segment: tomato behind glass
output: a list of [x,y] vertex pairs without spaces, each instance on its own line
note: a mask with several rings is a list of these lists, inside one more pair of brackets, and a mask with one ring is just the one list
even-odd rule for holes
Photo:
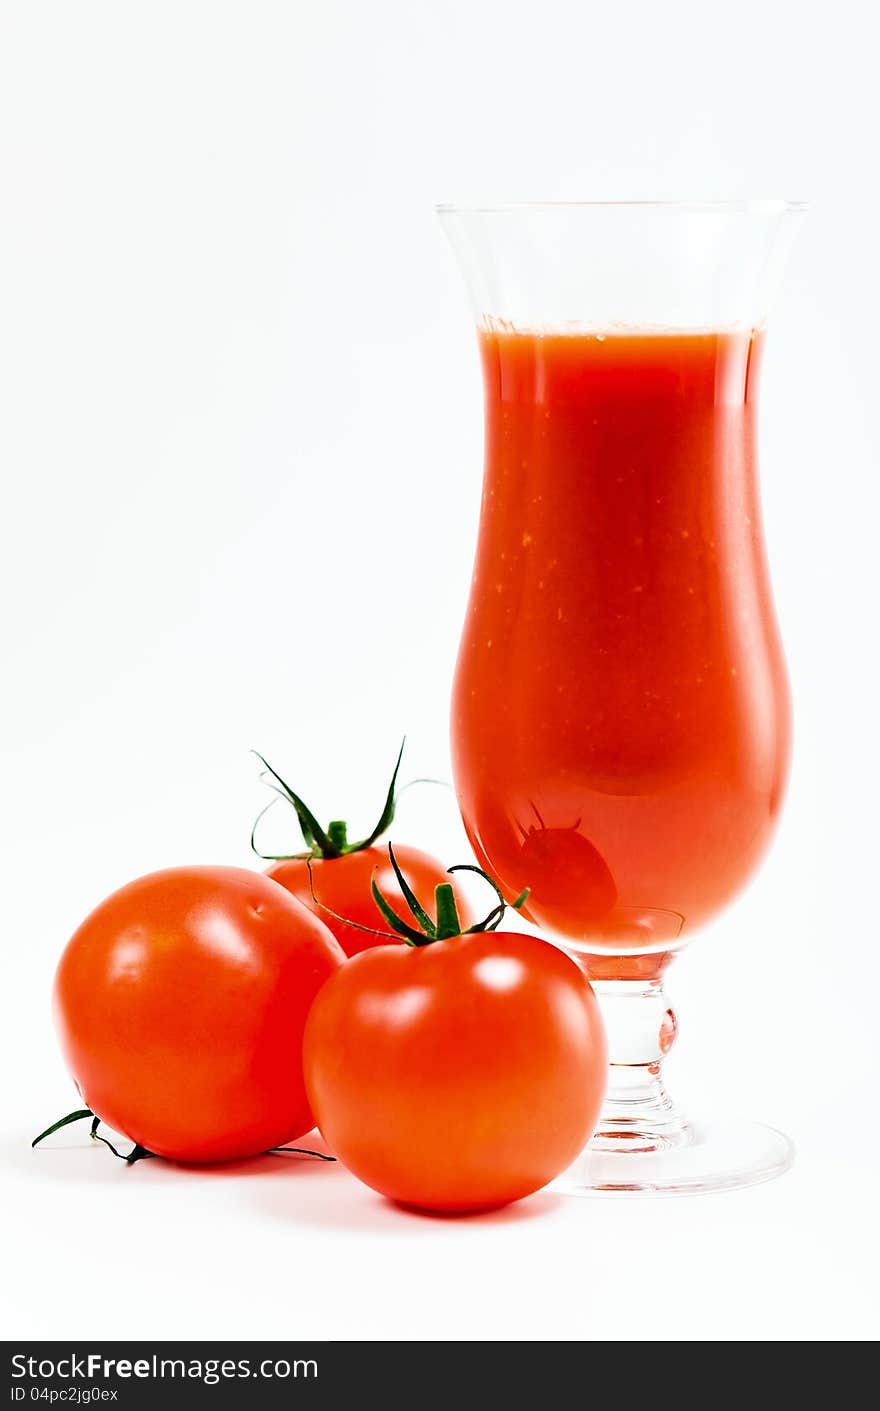
[[[359,841],[349,842],[346,822],[336,819],[323,828],[303,801],[262,756],[258,756],[265,767],[265,778],[276,793],[295,811],[307,851],[273,858],[265,874],[287,889],[327,925],[350,957],[383,941],[374,935],[377,915],[370,888],[374,876],[382,891],[390,894],[397,904],[405,902],[386,850],[375,846],[377,839],[390,827],[396,808],[396,783],[403,750],[401,746],[381,816],[370,834]],[[441,862],[423,850],[395,843],[395,854],[417,892],[432,896],[436,887],[450,880]],[[455,896],[466,925],[476,918],[466,897],[458,891]],[[251,838],[256,852],[256,824]],[[270,856],[257,852],[266,861]]]
[[[317,859],[311,862],[311,874],[307,858],[293,858],[273,863],[265,874],[283,886],[308,907],[327,925],[348,955],[352,956],[383,942],[369,931],[358,930],[341,918],[372,929],[378,916],[369,891],[374,874],[379,887],[399,904],[403,899],[385,849],[370,846],[337,859]],[[417,892],[431,895],[437,885],[449,880],[441,862],[421,850],[403,845],[395,845],[395,853]],[[473,915],[469,902],[458,894],[460,912],[469,921]],[[317,901],[311,896],[312,885]]]

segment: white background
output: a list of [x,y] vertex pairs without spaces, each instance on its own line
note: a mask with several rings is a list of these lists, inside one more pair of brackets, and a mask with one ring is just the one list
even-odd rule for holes
[[[638,1339],[857,1339],[875,1336],[877,1123],[873,1070],[877,1006],[877,475],[878,240],[876,35],[864,3],[516,3],[512,0],[243,3],[31,3],[3,4],[0,40],[0,432],[3,478],[3,1034],[6,1336]],[[249,746],[265,750],[323,815],[371,823],[401,733],[411,737],[405,774],[447,774],[447,695],[475,537],[481,451],[480,384],[464,291],[431,209],[435,200],[785,196],[812,203],[770,328],[762,427],[766,525],[798,720],[788,813],[769,861],[745,898],[674,967],[670,983],[683,1025],[669,1080],[691,1107],[763,1117],[794,1134],[800,1160],[784,1179],[748,1192],[668,1202],[535,1199],[483,1220],[436,1221],[396,1211],[339,1169],[270,1159],[212,1173],[118,1164],[76,1132],[33,1154],[27,1138],[74,1103],[47,1014],[52,971],[67,936],[101,896],[138,873],[185,861],[249,864],[248,827],[262,799]],[[406,795],[396,832],[455,860],[466,854],[451,794],[428,789]]]

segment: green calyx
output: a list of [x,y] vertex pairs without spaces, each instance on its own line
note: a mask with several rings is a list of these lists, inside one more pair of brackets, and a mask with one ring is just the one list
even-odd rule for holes
[[[321,910],[353,928],[393,940],[401,938],[413,947],[423,947],[436,941],[492,931],[497,928],[508,906],[495,880],[481,868],[472,864],[458,864],[448,869],[449,873],[471,871],[482,877],[496,894],[497,902],[483,920],[463,930],[461,924],[452,884],[440,882],[435,889],[435,920],[427,911],[416,896],[400,868],[392,847],[388,844],[389,859],[402,894],[417,926],[405,921],[394,909],[380,890],[374,876],[371,882],[371,893],[376,906],[392,931],[385,931],[353,922],[324,906],[316,896],[310,866],[309,870],[312,898]],[[510,905],[515,910],[521,908],[530,893],[527,887]]]
[[[70,1124],[91,1117],[90,1137],[106,1146],[114,1156],[131,1166],[142,1159],[154,1159],[156,1154],[136,1143],[128,1154],[120,1152],[111,1141],[97,1132],[102,1120],[89,1109],[85,1108],[71,1112],[54,1123],[33,1140],[31,1144],[32,1149],[53,1133]],[[288,1152],[309,1157],[313,1157],[326,1162],[334,1162],[337,1158],[324,1153],[292,1146],[270,1147],[265,1154]]]
[[306,852],[283,854],[264,854],[256,846],[256,836],[258,825],[265,814],[276,803],[276,798],[260,812],[254,824],[251,835],[251,848],[264,861],[285,861],[297,858],[332,860],[370,847],[390,826],[395,816],[397,779],[406,740],[401,745],[381,814],[373,830],[365,837],[355,842],[349,842],[346,822],[342,820],[332,820],[324,830],[309,808],[259,752],[253,752],[264,767],[261,777],[276,794],[294,809],[306,848]]
[[74,1122],[88,1118],[92,1118],[89,1135],[92,1139],[100,1142],[110,1149],[112,1154],[130,1166],[140,1160],[153,1158],[155,1154],[139,1144],[134,1144],[131,1151],[126,1154],[120,1152],[107,1138],[100,1135],[98,1131],[101,1120],[88,1108],[74,1111],[55,1122],[32,1141],[31,1147],[34,1148],[47,1137],[62,1128]]

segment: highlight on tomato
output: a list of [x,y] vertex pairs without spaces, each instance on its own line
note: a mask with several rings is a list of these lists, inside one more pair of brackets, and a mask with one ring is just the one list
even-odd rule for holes
[[[294,809],[306,850],[282,855],[260,853],[255,843],[259,822],[275,801],[260,812],[251,834],[251,844],[258,857],[272,864],[265,872],[323,920],[350,957],[389,939],[375,936],[375,912],[370,890],[373,879],[401,905],[405,900],[385,849],[374,845],[393,823],[397,801],[397,780],[404,748],[402,743],[381,813],[371,832],[357,841],[349,842],[347,823],[336,819],[323,828],[312,811],[260,754],[256,755],[264,767],[263,777],[276,794]],[[418,891],[429,895],[447,878],[442,862],[418,848],[397,843],[394,851]],[[458,894],[457,904],[466,923],[475,919],[467,897]]]
[[558,948],[532,935],[496,930],[506,906],[498,886],[481,869],[466,864],[448,871],[477,871],[495,889],[498,901],[484,920],[463,929],[450,883],[435,887],[433,915],[421,904],[389,845],[389,861],[413,919],[405,922],[373,882],[372,897],[400,945],[375,946],[351,959],[322,988],[309,1014],[303,1042],[306,1088],[319,1127],[332,1151],[361,1180],[390,1199],[421,1209],[459,1213],[499,1207],[539,1190],[574,1161],[594,1131],[607,1082],[606,1043],[597,1001],[581,969]]
[[135,1144],[126,1161],[156,1155],[183,1162],[221,1162],[255,1155],[295,1140],[314,1126],[302,1069],[302,1038],[308,1011],[321,986],[346,959],[330,930],[283,888],[262,874],[233,867],[175,867],[144,876],[113,893],[81,924],[62,954],[55,980],[55,1015],[64,1057],[85,1105],[47,1130],[36,1141],[69,1122],[92,1117],[92,1136],[102,1121]]

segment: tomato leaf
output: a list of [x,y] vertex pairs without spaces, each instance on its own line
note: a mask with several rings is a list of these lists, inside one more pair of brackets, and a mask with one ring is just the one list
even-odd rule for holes
[[506,905],[504,898],[499,886],[489,874],[483,869],[473,864],[458,864],[446,869],[450,874],[458,871],[467,870],[475,873],[483,878],[495,892],[501,905]]
[[296,813],[306,846],[314,853],[326,858],[336,858],[340,856],[340,850],[333,843],[308,807],[258,751],[252,751],[280,787],[281,796],[292,805]]
[[371,881],[371,893],[376,904],[380,911],[394,931],[405,938],[412,944],[419,946],[425,945],[435,938],[410,926],[400,918],[387,901],[377,886],[374,875]]
[[112,1142],[99,1134],[97,1129],[100,1123],[99,1117],[94,1117],[90,1130],[90,1137],[100,1142],[110,1149],[113,1155],[127,1164],[132,1165],[143,1159],[155,1159],[155,1154],[139,1144],[135,1143],[128,1154],[120,1153]]
[[428,913],[421,905],[401,870],[394,854],[392,846],[389,842],[388,848],[390,861],[402,893],[410,909],[427,936],[433,939],[438,937],[438,928]]
[[[88,1118],[92,1118],[89,1134],[92,1139],[100,1142],[107,1147],[115,1157],[130,1165],[145,1159],[157,1159],[155,1154],[136,1142],[129,1153],[121,1153],[110,1140],[100,1134],[98,1130],[101,1120],[91,1109],[83,1108],[68,1114],[53,1124],[31,1142],[32,1149],[50,1135],[69,1124]],[[335,1156],[308,1149],[291,1146],[281,1146],[268,1149],[267,1153],[288,1152],[315,1158],[325,1162],[336,1162]]]
[[[494,890],[498,899],[498,903],[482,921],[472,926],[463,934],[477,934],[496,929],[502,918],[507,905],[500,888],[494,880],[484,869],[472,864],[459,864],[447,869],[449,873],[465,870],[472,871],[484,879]],[[518,909],[523,905],[529,894],[530,889],[526,887],[510,905],[514,909]]]
[[406,742],[405,736],[401,744],[381,815],[372,832],[359,842],[347,844],[343,850],[347,853],[363,850],[371,846],[379,836],[386,832],[394,818],[396,803],[396,782]]
[[336,1158],[334,1156],[308,1149],[304,1149],[291,1146],[280,1146],[267,1149],[266,1154],[271,1154],[285,1152],[290,1152],[295,1154],[313,1157],[325,1162],[335,1162]]
[[479,934],[495,930],[498,926],[504,914],[505,908],[503,905],[499,904],[491,910],[489,914],[480,922],[473,925],[465,934]]
[[[254,853],[263,861],[289,861],[293,857],[307,858],[311,856],[311,852],[296,854],[285,853],[281,855],[263,854],[256,845],[256,833],[263,816],[278,802],[277,797],[262,809],[255,820],[250,837],[250,846]],[[286,796],[282,795],[279,790],[274,791],[286,801]]]
[[33,1149],[48,1136],[69,1124],[95,1115],[91,1109],[85,1108],[72,1112],[55,1122],[32,1141],[31,1145]]
[[[264,766],[263,778],[269,783],[269,787],[294,808],[308,852],[306,856],[331,860],[369,848],[390,825],[394,817],[396,804],[396,784],[405,745],[405,736],[400,747],[381,815],[371,833],[357,842],[348,843],[347,838],[347,826],[343,820],[333,820],[325,830],[304,802],[258,751],[252,751]],[[258,826],[270,804],[258,816],[252,829],[250,841],[252,850],[264,861],[286,860],[303,854],[263,854],[257,847],[255,839]]]

